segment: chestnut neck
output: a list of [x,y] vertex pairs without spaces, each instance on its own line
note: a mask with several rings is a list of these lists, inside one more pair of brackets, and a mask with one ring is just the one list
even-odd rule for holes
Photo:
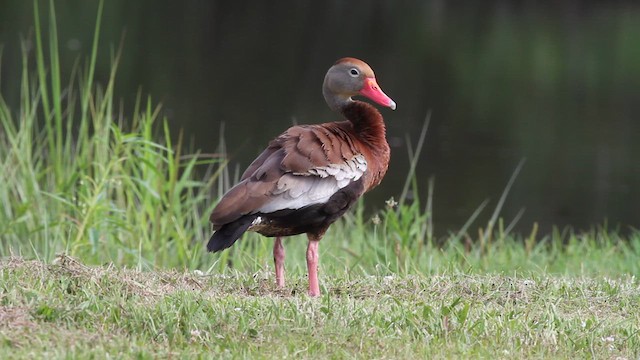
[[343,106],[340,110],[344,117],[352,123],[355,132],[361,140],[371,146],[373,151],[381,150],[383,152],[388,152],[388,145],[386,139],[386,128],[381,114],[375,107],[365,102],[352,100]]
[[[366,148],[364,154],[367,159],[367,174],[364,179],[366,192],[379,184],[387,171],[390,157],[390,149],[386,139],[386,128],[382,117],[379,111],[373,106],[365,102],[359,101],[353,101],[342,108],[341,112],[351,124],[354,132],[357,138]],[[373,158],[368,157],[373,155]]]

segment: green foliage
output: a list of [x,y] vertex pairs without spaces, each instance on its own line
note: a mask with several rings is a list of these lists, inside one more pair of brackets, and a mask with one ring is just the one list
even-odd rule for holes
[[61,85],[53,1],[49,5],[49,57],[45,54],[37,1],[34,1],[37,76],[32,76],[29,52],[23,48],[23,75],[19,89],[21,96],[21,110],[14,111],[0,98],[0,201],[3,205],[0,211],[0,254],[5,256],[12,252],[51,260],[57,252],[65,252],[94,263],[111,261],[117,264],[194,267],[198,262],[200,242],[207,234],[205,204],[209,203],[208,190],[216,176],[207,181],[197,180],[195,168],[220,163],[219,159],[181,155],[182,142],[173,143],[166,122],[158,119],[159,108],[137,96],[132,117],[116,109],[113,91],[120,52],[112,54],[112,73],[105,85],[95,84],[93,79],[102,6],[99,7],[91,59],[82,69],[76,68],[66,88]]

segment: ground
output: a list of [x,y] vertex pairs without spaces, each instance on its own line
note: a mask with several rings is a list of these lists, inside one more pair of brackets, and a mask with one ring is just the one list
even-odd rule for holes
[[640,355],[639,324],[640,285],[634,276],[611,279],[600,277],[572,277],[537,274],[467,274],[455,271],[432,275],[321,275],[324,295],[318,299],[306,296],[306,279],[303,274],[290,276],[290,282],[284,290],[275,289],[273,275],[268,270],[250,274],[229,270],[223,274],[169,271],[141,271],[105,266],[87,266],[63,254],[50,264],[14,257],[0,261],[0,358],[160,358],[169,357],[192,358],[403,358],[601,358],[636,359]]

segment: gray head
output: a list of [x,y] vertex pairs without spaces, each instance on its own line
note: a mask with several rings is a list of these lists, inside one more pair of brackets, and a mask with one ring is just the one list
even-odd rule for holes
[[325,77],[323,87],[323,94],[327,103],[332,110],[339,111],[353,101],[351,96],[361,95],[370,99],[380,105],[388,107],[395,111],[396,103],[383,92],[377,84],[373,70],[363,61],[353,58],[342,58],[335,63],[328,71]]

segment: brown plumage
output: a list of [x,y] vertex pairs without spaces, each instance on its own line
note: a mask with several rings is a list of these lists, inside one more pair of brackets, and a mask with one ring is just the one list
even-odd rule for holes
[[379,89],[372,70],[365,62],[351,58],[344,58],[335,63],[329,70],[324,80],[323,93],[329,106],[343,115],[346,121],[292,127],[270,142],[268,147],[253,162],[242,175],[240,182],[226,193],[215,208],[210,217],[216,231],[206,247],[214,252],[230,247],[247,230],[255,231],[265,236],[276,237],[274,252],[277,285],[284,286],[284,250],[280,237],[307,233],[309,240],[307,259],[309,274],[309,295],[319,296],[319,287],[317,279],[317,250],[318,242],[331,224],[346,212],[361,195],[379,184],[387,171],[389,159],[389,148],[385,136],[385,126],[380,112],[368,103],[351,100],[352,96],[363,95],[382,105],[395,109],[395,103]]

